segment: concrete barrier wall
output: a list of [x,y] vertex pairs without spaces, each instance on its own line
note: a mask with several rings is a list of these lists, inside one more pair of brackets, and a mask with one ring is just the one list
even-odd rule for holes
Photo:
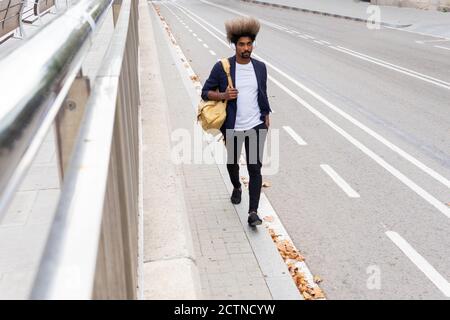
[[382,5],[386,5],[402,7],[407,7],[423,9],[430,10],[450,11],[450,0],[371,0],[371,4]]

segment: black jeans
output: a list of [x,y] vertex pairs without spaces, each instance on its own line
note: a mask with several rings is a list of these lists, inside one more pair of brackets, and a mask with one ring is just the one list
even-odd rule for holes
[[264,122],[251,129],[246,131],[235,131],[229,128],[224,136],[227,152],[227,167],[231,182],[235,188],[240,188],[241,186],[239,174],[239,160],[242,148],[244,142],[247,167],[249,175],[249,211],[257,211],[259,202],[262,184],[262,179],[261,170],[265,139],[266,139],[268,129]]

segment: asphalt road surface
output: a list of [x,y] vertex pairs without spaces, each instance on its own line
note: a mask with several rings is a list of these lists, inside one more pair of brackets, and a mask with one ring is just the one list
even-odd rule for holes
[[269,74],[268,87],[269,100],[275,112],[271,116],[272,130],[279,129],[279,166],[276,174],[264,176],[273,186],[264,190],[295,244],[302,252],[311,271],[323,279],[321,286],[329,299],[448,299],[450,295],[450,206],[450,96],[450,41],[385,28],[370,30],[365,23],[233,1],[171,1],[155,2],[193,68],[203,82],[207,77],[213,64],[221,57],[233,56],[234,52],[226,42],[224,21],[242,14],[258,17],[262,23],[253,56],[266,62]]

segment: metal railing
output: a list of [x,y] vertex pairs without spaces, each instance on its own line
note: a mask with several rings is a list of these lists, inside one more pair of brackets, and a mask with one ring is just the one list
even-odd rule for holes
[[[131,299],[137,297],[138,213],[138,118],[139,95],[138,62],[138,13],[137,0],[81,0],[0,61],[0,220],[4,214],[14,194],[51,126],[55,123],[62,188],[55,216],[31,295],[32,299],[79,299],[102,298]],[[80,67],[92,42],[93,31],[101,24],[109,9],[113,10],[114,32],[100,70],[92,84],[84,80]],[[29,59],[29,52],[33,52],[33,60]]]
[[13,36],[16,30],[19,30],[21,38],[24,34],[23,29],[22,20],[24,5],[24,0],[0,0],[0,43],[4,41],[11,36]]

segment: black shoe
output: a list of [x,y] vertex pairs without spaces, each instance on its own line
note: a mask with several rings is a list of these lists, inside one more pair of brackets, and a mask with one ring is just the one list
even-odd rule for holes
[[234,188],[231,197],[231,202],[234,204],[239,204],[241,202],[241,198],[242,190],[239,188]]
[[248,224],[253,227],[257,226],[262,224],[262,221],[257,214],[257,212],[253,211],[249,213],[248,220]]

